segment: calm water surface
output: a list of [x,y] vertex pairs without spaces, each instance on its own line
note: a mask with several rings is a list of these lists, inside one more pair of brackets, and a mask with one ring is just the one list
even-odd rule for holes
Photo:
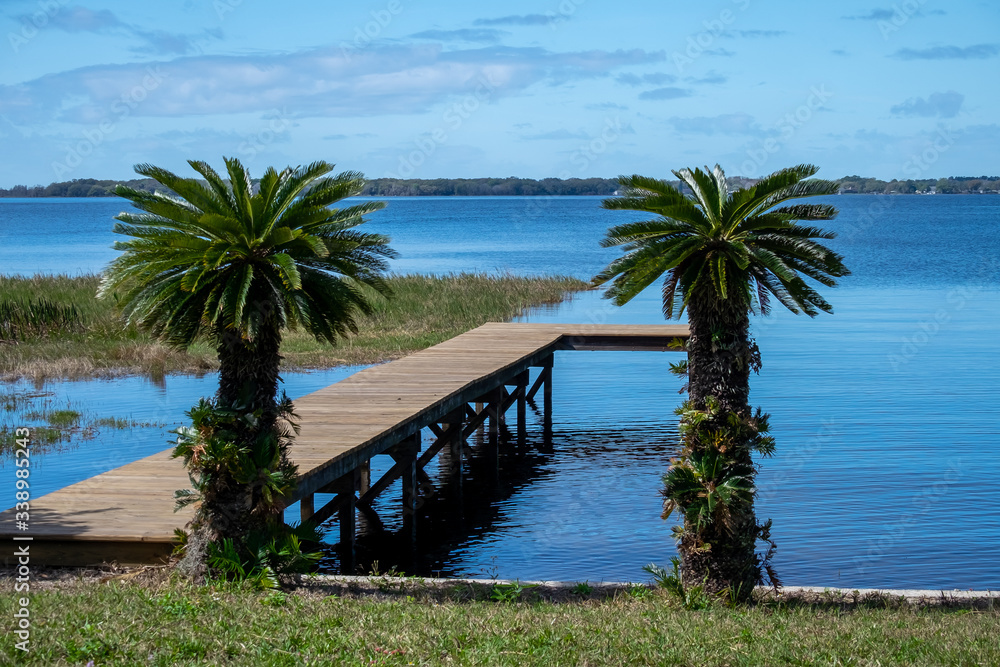
[[[770,412],[779,453],[761,464],[759,516],[774,518],[778,570],[788,584],[954,588],[1000,588],[1000,419],[995,401],[1000,343],[1000,198],[985,196],[844,196],[828,198],[842,213],[830,226],[842,234],[834,243],[854,273],[835,290],[824,289],[837,314],[811,319],[784,313],[755,321],[755,333],[764,357],[764,370],[752,380],[752,402]],[[659,519],[659,480],[676,446],[677,381],[665,372],[670,353],[560,352],[556,357],[554,439],[550,452],[539,447],[540,425],[532,422],[530,448],[505,455],[498,481],[473,464],[467,476],[484,493],[467,499],[460,515],[444,493],[427,504],[420,553],[414,558],[385,536],[362,541],[364,557],[428,573],[578,580],[643,580],[645,562],[665,563],[674,551],[668,524]],[[521,274],[564,273],[588,279],[617,253],[596,245],[607,226],[631,216],[600,210],[598,198],[400,198],[373,218],[369,228],[390,234],[401,255],[392,268],[399,272],[508,271]],[[126,417],[158,426],[91,431],[38,458],[35,493],[50,491],[160,450],[193,401],[214,391],[214,375],[45,384],[37,401],[84,411],[85,418]],[[4,273],[98,272],[113,256],[110,218],[123,207],[117,200],[0,200],[0,266]],[[558,308],[526,314],[528,322],[662,323],[655,289],[621,309],[612,307],[595,293],[582,294]],[[288,394],[298,397],[345,377],[356,368],[285,375]],[[397,492],[389,490],[378,507],[390,530],[398,525]],[[36,392],[40,389],[23,383],[5,386],[4,392]],[[3,424],[23,417],[24,412],[4,413]]]

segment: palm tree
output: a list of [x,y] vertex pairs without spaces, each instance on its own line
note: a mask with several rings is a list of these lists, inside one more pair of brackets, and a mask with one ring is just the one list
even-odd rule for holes
[[749,375],[760,368],[760,355],[748,329],[750,313],[768,314],[773,299],[795,313],[832,312],[832,307],[803,278],[834,287],[836,278],[850,274],[839,255],[813,239],[834,239],[834,234],[798,221],[832,220],[838,211],[827,204],[784,204],[792,199],[837,193],[837,183],[811,178],[819,169],[807,164],[777,171],[749,187],[730,190],[723,170],[718,165],[712,170],[686,169],[672,173],[693,193],[689,197],[667,182],[637,175],[619,178],[624,196],[603,201],[606,209],[644,211],[656,217],[611,228],[601,245],[625,247],[626,252],[594,278],[594,284],[612,283],[604,295],[622,306],[662,276],[662,304],[665,318],[680,317],[686,309],[691,329],[687,367],[689,400],[680,411],[683,449],[665,477],[665,516],[679,508],[685,522],[678,529],[681,576],[686,586],[703,585],[710,593],[726,590],[744,599],[763,578],[762,566],[770,570],[767,556],[760,558],[755,551],[757,539],[769,539],[769,523],[758,525],[753,508],[754,451],[769,455],[774,441],[766,435],[767,417],[749,408]]
[[[330,344],[356,328],[355,317],[371,312],[371,296],[390,292],[383,275],[392,252],[385,236],[355,230],[365,215],[385,207],[383,202],[365,202],[339,209],[331,207],[342,199],[359,194],[365,181],[359,172],[345,172],[329,177],[334,165],[320,161],[296,169],[266,170],[255,193],[250,176],[238,159],[226,159],[228,183],[205,162],[188,161],[203,180],[184,178],[149,164],[136,165],[135,171],[165,186],[174,194],[150,193],[118,185],[116,193],[132,202],[140,213],[120,213],[113,231],[132,238],[114,244],[123,253],[110,264],[102,279],[98,296],[114,298],[127,321],[173,347],[186,348],[200,338],[213,342],[221,365],[216,407],[228,415],[218,421],[241,432],[240,445],[251,454],[287,439],[290,404],[277,401],[282,332],[299,327]],[[267,470],[260,472],[260,483],[239,483],[247,474],[228,477],[230,506],[245,508],[235,520],[211,515],[223,511],[223,502],[207,509],[203,492],[202,512],[213,539],[245,533],[254,508],[271,496]],[[185,462],[196,462],[203,445],[191,445],[186,451]],[[273,502],[268,505],[271,515],[281,508]],[[259,464],[274,457],[250,457]],[[202,421],[211,422],[201,405]]]

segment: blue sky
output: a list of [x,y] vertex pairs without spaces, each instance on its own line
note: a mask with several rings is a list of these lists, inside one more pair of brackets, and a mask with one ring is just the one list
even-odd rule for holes
[[222,156],[239,156],[257,176],[266,168],[325,159],[372,177],[613,177],[626,172],[666,177],[673,168],[720,163],[730,175],[758,176],[801,161],[819,164],[824,177],[858,174],[888,179],[1000,174],[1000,3],[981,0],[809,3],[786,0],[720,0],[715,2],[543,0],[490,3],[379,0],[342,3],[311,1],[201,0],[155,3],[59,0],[3,1],[0,5],[0,146],[0,187],[83,178],[129,178],[135,163],[150,162],[189,175],[185,159],[203,159],[220,166]]

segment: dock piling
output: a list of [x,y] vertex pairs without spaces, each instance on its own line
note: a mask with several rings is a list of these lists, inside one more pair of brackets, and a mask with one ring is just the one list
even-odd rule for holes
[[517,437],[518,445],[523,447],[526,443],[526,419],[527,395],[529,379],[529,371],[526,371],[517,376]]
[[417,432],[403,440],[391,450],[391,456],[401,468],[403,517],[404,521],[403,531],[407,541],[412,545],[416,543],[416,512],[419,507],[417,472],[417,460],[421,444],[421,433]]
[[543,379],[543,435],[546,443],[550,443],[552,436],[552,419],[553,415],[552,386],[552,375],[554,360],[554,355],[550,355],[544,362],[542,371]]
[[314,514],[314,495],[312,494],[303,497],[300,501],[300,518],[302,522],[310,520]]
[[356,517],[357,499],[355,494],[360,487],[361,479],[361,468],[357,468],[333,484],[331,490],[338,494],[338,498],[342,498],[339,508],[338,514],[340,541],[340,551],[342,571],[349,574],[354,571],[356,563]]

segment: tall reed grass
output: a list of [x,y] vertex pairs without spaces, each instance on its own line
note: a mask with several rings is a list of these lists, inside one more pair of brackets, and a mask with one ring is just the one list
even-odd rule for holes
[[[123,322],[112,300],[96,300],[99,276],[37,276],[29,277],[0,276],[0,305],[9,303],[9,335],[0,323],[0,356],[0,378],[91,377],[141,373],[156,376],[174,372],[204,373],[217,367],[216,353],[210,341],[200,341],[185,351],[169,348]],[[394,295],[391,299],[374,298],[374,312],[358,322],[359,332],[335,346],[318,342],[301,330],[286,332],[282,349],[284,370],[324,368],[347,364],[365,364],[395,358],[442,341],[487,322],[511,320],[529,308],[562,302],[572,292],[588,288],[585,282],[565,277],[523,277],[506,274],[457,274],[445,276],[393,275],[388,279]]]
[[75,305],[71,304],[65,305],[54,303],[44,298],[23,300],[19,299],[8,299],[0,300],[0,342],[15,342],[62,333],[78,331],[83,328],[83,319]]

